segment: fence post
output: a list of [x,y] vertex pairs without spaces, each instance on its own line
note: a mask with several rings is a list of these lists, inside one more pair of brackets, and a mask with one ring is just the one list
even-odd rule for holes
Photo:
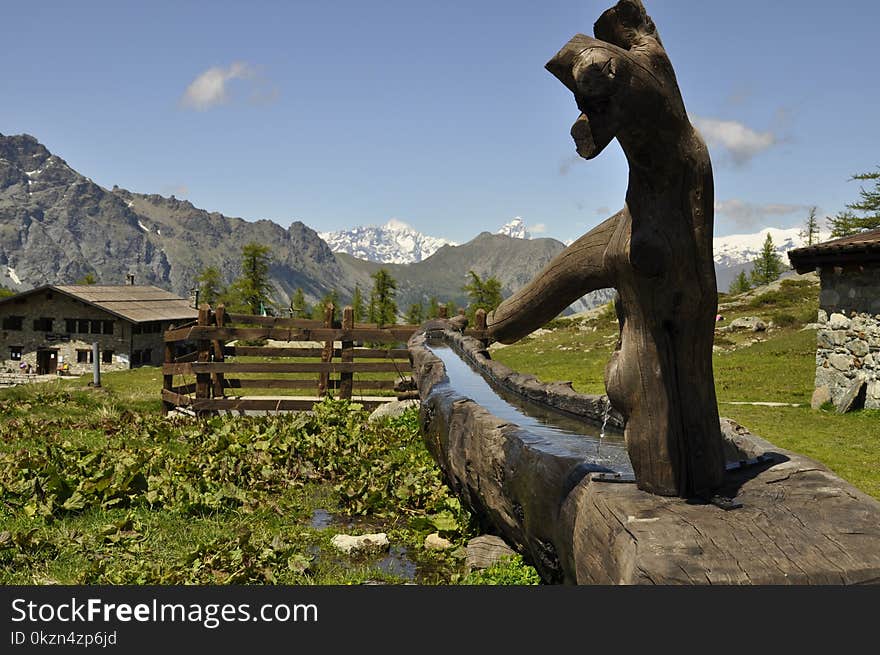
[[[210,399],[211,389],[211,373],[198,372],[196,375],[196,402]],[[197,340],[197,362],[202,363],[206,363],[210,361],[211,353],[210,349],[211,345],[209,340],[201,338]],[[199,307],[197,326],[202,327],[208,327],[210,324],[210,317],[211,311],[209,305],[204,304]],[[202,414],[202,411],[197,411],[197,414]]]
[[475,329],[481,333],[478,337],[483,343],[484,347],[488,345],[488,341],[486,338],[485,334],[487,327],[486,311],[480,307],[475,313]]
[[[340,376],[340,392],[339,397],[343,399],[350,400],[352,396],[353,388],[353,372],[342,372]],[[344,363],[354,363],[354,342],[351,340],[343,340],[341,343],[341,361]],[[354,324],[353,307],[347,306],[343,309],[342,326],[342,330],[353,330]]]
[[[330,376],[329,372],[319,372],[318,391],[318,396],[322,397],[326,395],[329,385]],[[324,328],[333,329],[333,319],[335,311],[335,307],[332,303],[328,303],[325,307],[324,318]],[[324,363],[330,363],[332,359],[334,346],[334,340],[325,341],[322,351],[321,360]]]
[[92,386],[96,388],[101,387],[100,353],[99,344],[97,341],[92,343],[93,372],[93,381]]
[[446,305],[440,305],[438,308],[438,317],[442,319],[444,319],[448,318],[448,309]]
[[[216,372],[212,374],[213,388],[213,397],[225,397],[224,386],[224,374],[221,372]],[[224,362],[223,342],[219,339],[212,340],[214,362]],[[215,322],[218,329],[223,327],[225,320],[225,306],[221,304],[216,308],[215,315]]]
[[[174,344],[171,342],[164,342],[164,364],[169,365],[174,363]],[[169,392],[173,390],[173,374],[163,373],[163,390],[168,390]],[[167,415],[176,405],[168,401],[163,397],[162,403],[163,409],[163,414]]]

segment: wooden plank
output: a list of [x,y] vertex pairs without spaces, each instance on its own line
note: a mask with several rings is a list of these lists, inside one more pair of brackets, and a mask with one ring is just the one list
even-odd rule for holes
[[[174,346],[167,342],[164,347],[164,363],[172,363],[174,358]],[[163,373],[163,390],[171,391],[173,388],[173,375]],[[163,413],[166,414],[173,408],[173,404],[163,400]]]
[[[227,410],[236,411],[298,411],[311,410],[315,404],[320,402],[324,399],[310,398],[282,397],[268,399],[232,398],[197,400],[192,403],[191,408],[198,413]],[[361,405],[366,409],[371,410],[395,399],[389,396],[387,400],[365,399],[355,399],[351,401]]]
[[188,396],[179,394],[173,391],[166,389],[162,389],[162,396],[163,402],[173,406],[189,406],[193,400]]
[[[319,359],[324,349],[318,347],[308,348],[263,347],[257,346],[239,346],[225,346],[224,351],[225,355],[230,357],[245,356],[278,357],[308,357]],[[338,348],[334,354],[339,353]]]
[[[287,389],[314,389],[316,385],[315,379],[285,379],[263,378],[226,378],[224,382],[225,388],[244,388]],[[336,383],[339,381],[331,380],[329,388],[333,389],[337,388]]]
[[[334,343],[331,339],[324,342],[324,347],[322,348],[321,361],[328,364],[333,359]],[[329,378],[329,371],[323,371],[319,374],[318,387],[318,397],[325,396],[328,388]],[[335,312],[335,307],[332,303],[328,303],[325,307],[324,318],[324,328],[333,329],[333,319]]]
[[192,369],[193,363],[174,363],[170,364],[166,363],[163,366],[163,375],[190,375],[194,374],[193,367]]
[[191,394],[195,392],[196,388],[196,384],[194,382],[189,384],[181,385],[176,387],[172,387],[171,391],[181,394]]
[[226,318],[225,325],[236,324],[247,324],[286,328],[305,329],[315,328],[324,326],[324,322],[319,320],[303,319],[284,318],[235,313],[227,313]]
[[[305,348],[279,347],[241,346],[224,346],[224,353],[225,357],[248,356],[275,357],[309,357],[319,359],[324,349],[319,347]],[[395,359],[408,360],[409,350],[402,348],[385,349],[381,348],[353,348],[353,354],[355,358],[387,359]],[[341,348],[334,348],[333,357],[340,357],[342,352]]]
[[172,361],[176,363],[193,362],[197,360],[197,355],[198,355],[197,351],[193,351],[176,357]]
[[[222,372],[212,373],[213,395],[222,397],[224,385]],[[224,362],[223,342],[214,338],[212,342],[213,357],[216,362]],[[217,308],[215,314],[215,323],[217,327],[223,327],[225,318],[225,306],[221,303]]]
[[[348,371],[340,373],[340,398],[346,399],[350,399],[352,395],[353,374]],[[341,361],[344,363],[353,363],[354,359],[353,349],[354,343],[352,340],[341,341]],[[354,325],[353,310],[351,306],[346,306],[343,311],[342,328],[350,331]]]
[[409,361],[409,351],[404,348],[394,348],[390,349],[374,348],[353,348],[353,354],[355,358],[391,359],[401,359]]
[[337,374],[342,372],[363,373],[387,372],[394,373],[408,371],[409,367],[403,367],[400,363],[392,362],[354,362],[350,363],[332,362],[276,363],[198,362],[190,364],[174,364],[169,366],[178,367],[189,367],[190,372],[197,374],[203,373],[208,374],[215,372],[232,373],[322,373]]
[[189,328],[165,332],[164,341],[188,341],[202,339],[218,339],[223,341],[269,339],[284,341],[340,341],[345,340],[387,343],[405,343],[414,332],[409,328],[386,328],[371,330],[349,330],[321,328],[307,329],[259,328],[219,328],[208,326],[197,326]]
[[[211,376],[209,371],[200,370],[196,372],[196,399],[208,399],[211,395]],[[211,343],[207,337],[203,336],[197,340],[197,364],[209,363],[211,356]],[[199,328],[203,329],[209,325],[210,321],[210,307],[206,304],[199,306],[198,320]]]

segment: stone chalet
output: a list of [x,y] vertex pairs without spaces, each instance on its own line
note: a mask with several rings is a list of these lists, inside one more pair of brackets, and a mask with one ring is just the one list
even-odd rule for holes
[[195,319],[197,314],[188,301],[156,286],[112,285],[47,285],[0,300],[0,355],[3,359],[0,370],[18,371],[22,363],[29,363],[37,374],[51,374],[63,370],[73,375],[92,371],[92,343],[99,343],[102,371],[127,369],[141,365],[160,365],[164,356],[163,332],[172,324],[181,324]]
[[859,408],[880,409],[880,230],[874,230],[790,251],[788,255],[793,267],[800,273],[818,271],[821,283],[818,318],[815,390],[812,405],[817,407],[830,400],[840,412]]

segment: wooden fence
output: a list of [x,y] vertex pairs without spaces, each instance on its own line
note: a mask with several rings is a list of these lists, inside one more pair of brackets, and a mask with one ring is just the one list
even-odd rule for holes
[[[419,325],[381,325],[354,323],[352,307],[344,307],[341,321],[334,320],[335,308],[331,305],[326,306],[324,321],[226,313],[222,304],[214,310],[202,304],[197,321],[165,332],[162,399],[165,413],[179,407],[201,415],[222,412],[254,412],[307,410],[328,395],[357,402],[370,409],[396,398],[419,397],[411,383],[411,366],[405,344]],[[255,345],[269,341],[282,342],[312,342],[305,345]],[[316,395],[295,395],[313,388]],[[277,395],[252,395],[257,390]],[[481,336],[483,329],[467,331]]]

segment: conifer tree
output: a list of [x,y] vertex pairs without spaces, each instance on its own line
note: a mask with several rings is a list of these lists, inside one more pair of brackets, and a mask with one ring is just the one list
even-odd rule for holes
[[365,315],[364,303],[361,291],[359,285],[356,285],[352,298],[351,305],[353,313],[353,318],[354,322],[363,322]]
[[751,289],[751,285],[745,272],[743,269],[731,283],[729,289],[729,293],[733,295],[744,293]]
[[751,281],[753,286],[760,286],[775,281],[781,274],[783,270],[783,264],[781,259],[775,250],[772,238],[769,232],[768,232],[761,251],[758,257],[754,262],[751,274]]
[[397,320],[397,308],[394,298],[397,286],[396,282],[385,268],[381,268],[371,276],[375,282],[370,295],[368,311],[368,321],[382,325],[394,325]]

